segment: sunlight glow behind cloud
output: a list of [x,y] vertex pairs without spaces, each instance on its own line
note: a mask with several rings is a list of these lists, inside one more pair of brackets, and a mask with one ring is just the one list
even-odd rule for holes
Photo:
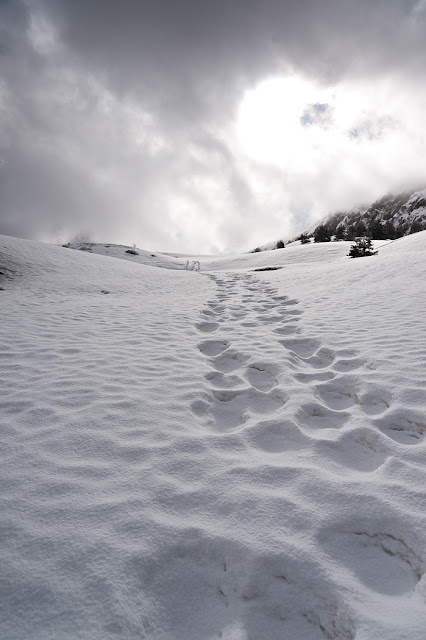
[[274,78],[264,81],[254,88],[245,93],[240,106],[237,122],[237,135],[243,149],[249,156],[258,161],[272,164],[285,169],[290,167],[294,171],[302,170],[306,156],[306,151],[314,149],[318,135],[316,128],[308,131],[301,121],[304,111],[310,103],[317,102],[325,99],[317,87],[307,81],[295,76],[285,78]]
[[411,122],[416,113],[415,104],[411,110],[406,101],[401,114],[401,104],[392,99],[396,88],[387,85],[371,87],[367,85],[355,87],[342,84],[332,87],[322,87],[308,80],[292,76],[287,78],[273,78],[263,82],[253,89],[246,92],[241,102],[236,125],[238,139],[243,150],[253,159],[274,165],[291,172],[306,172],[307,167],[312,166],[310,159],[314,158],[316,170],[321,170],[321,162],[336,153],[359,153],[361,146],[368,154],[373,150],[370,143],[377,142],[386,146],[391,136],[399,135],[403,144],[404,131],[400,123],[407,118],[408,111]]
[[[421,180],[425,157],[425,139],[424,119],[420,105],[426,104],[426,89],[418,87],[417,95],[410,99],[410,88],[398,77],[380,79],[373,82],[341,82],[331,86],[325,86],[301,77],[293,76],[269,78],[246,92],[241,101],[236,121],[236,136],[242,152],[251,160],[280,169],[291,189],[298,185],[321,198],[317,184],[322,183],[322,189],[332,193],[327,183],[334,182],[345,186],[350,193],[357,183],[371,188],[371,197],[377,197],[388,183],[402,184],[404,179]],[[335,202],[336,207],[347,206],[344,197],[327,198],[328,202]]]

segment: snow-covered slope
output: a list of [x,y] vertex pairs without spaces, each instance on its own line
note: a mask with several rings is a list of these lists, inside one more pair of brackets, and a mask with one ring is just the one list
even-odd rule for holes
[[[187,257],[133,255],[114,249],[125,260],[0,236],[0,376],[1,400],[0,637],[15,640],[85,639],[226,640],[300,639],[423,640],[426,626],[425,529],[426,431],[424,382],[426,338],[424,319],[426,231],[381,246],[378,256],[349,261],[347,243],[320,244],[242,256],[188,258],[200,262],[200,272],[185,270]],[[277,271],[253,272],[265,266],[281,266]]]
[[95,254],[124,259],[134,263],[165,268],[178,269],[185,268],[187,256],[151,252],[134,247],[123,245],[108,244],[84,242],[69,243],[62,247]]
[[[313,224],[305,233],[309,236],[315,235],[316,229],[320,226],[326,226],[330,236],[352,240],[356,237],[369,234],[373,239],[393,239],[421,231],[426,229],[426,189],[387,195],[366,207],[356,207],[348,211],[341,211],[328,216],[319,223]],[[276,249],[280,240],[275,240],[257,248],[256,251],[262,251]]]

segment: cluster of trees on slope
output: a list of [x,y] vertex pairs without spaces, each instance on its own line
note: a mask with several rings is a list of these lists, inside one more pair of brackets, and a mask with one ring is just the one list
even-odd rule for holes
[[[374,239],[394,239],[426,229],[426,191],[402,193],[396,196],[387,196],[377,201],[367,209],[348,212],[340,212],[333,215],[324,223],[317,226],[311,235],[315,242],[329,242],[332,236],[338,240],[353,240],[357,237],[368,236]],[[299,238],[303,241],[306,234],[302,234]]]
[[[285,244],[283,240],[279,240],[274,247],[271,248],[272,250],[277,249],[281,249],[285,248]],[[253,250],[249,252],[252,253],[256,253],[262,251],[266,249],[262,249],[259,247],[257,247]]]
[[[419,222],[415,222],[409,225],[395,225],[390,219],[384,223],[376,220],[366,221],[360,219],[346,225],[341,222],[336,225],[329,222],[322,224],[315,228],[311,236],[315,242],[327,242],[332,239],[353,241],[358,237],[367,236],[377,240],[396,239],[400,237],[426,229],[426,219],[423,223]],[[305,233],[298,237],[304,244],[305,238],[309,238]]]

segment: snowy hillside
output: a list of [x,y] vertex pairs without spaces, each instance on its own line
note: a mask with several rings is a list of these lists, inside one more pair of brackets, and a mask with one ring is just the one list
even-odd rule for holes
[[[334,236],[338,239],[353,240],[358,236],[369,235],[375,240],[394,239],[421,231],[426,229],[426,189],[416,191],[410,191],[394,195],[390,194],[373,203],[368,207],[356,207],[348,211],[334,213],[326,218],[319,224],[314,224],[304,233],[308,236],[315,236],[320,227],[325,227],[329,237]],[[257,248],[257,251],[273,250],[279,248],[283,240],[275,240]]]
[[[426,625],[426,427],[425,406],[426,325],[424,321],[426,268],[426,231],[382,245],[377,256],[350,261],[347,242],[289,246],[284,250],[238,256],[208,257],[157,255],[135,248],[95,245],[83,251],[0,236],[0,434],[1,513],[0,524],[0,637],[9,640],[133,640],[147,638],[154,640],[424,640]],[[253,271],[264,267],[280,267],[272,271]]]

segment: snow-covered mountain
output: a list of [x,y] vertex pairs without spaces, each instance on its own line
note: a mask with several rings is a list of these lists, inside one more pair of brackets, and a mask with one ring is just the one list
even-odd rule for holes
[[285,250],[223,257],[173,256],[114,245],[76,245],[74,250],[0,235],[0,637],[9,640],[214,640],[423,640],[426,627],[426,423],[425,419],[426,307],[426,231],[379,245],[378,255],[352,260],[347,257],[350,242],[289,245]]
[[393,239],[426,229],[426,189],[418,191],[401,193],[397,195],[388,195],[380,199],[367,208],[356,208],[348,212],[339,212],[329,217],[325,222],[331,235],[337,235],[337,237],[349,239],[369,233],[376,239]]
[[[353,240],[356,236],[369,235],[374,239],[393,239],[421,231],[426,229],[426,189],[409,191],[394,195],[386,195],[369,206],[361,207],[356,207],[348,211],[337,212],[327,217],[318,224],[314,225],[305,231],[306,236],[315,236],[320,227],[325,229],[329,237],[333,236],[339,239]],[[256,251],[261,251],[279,248],[283,240],[279,239],[256,248]],[[287,240],[291,242],[294,238]]]

